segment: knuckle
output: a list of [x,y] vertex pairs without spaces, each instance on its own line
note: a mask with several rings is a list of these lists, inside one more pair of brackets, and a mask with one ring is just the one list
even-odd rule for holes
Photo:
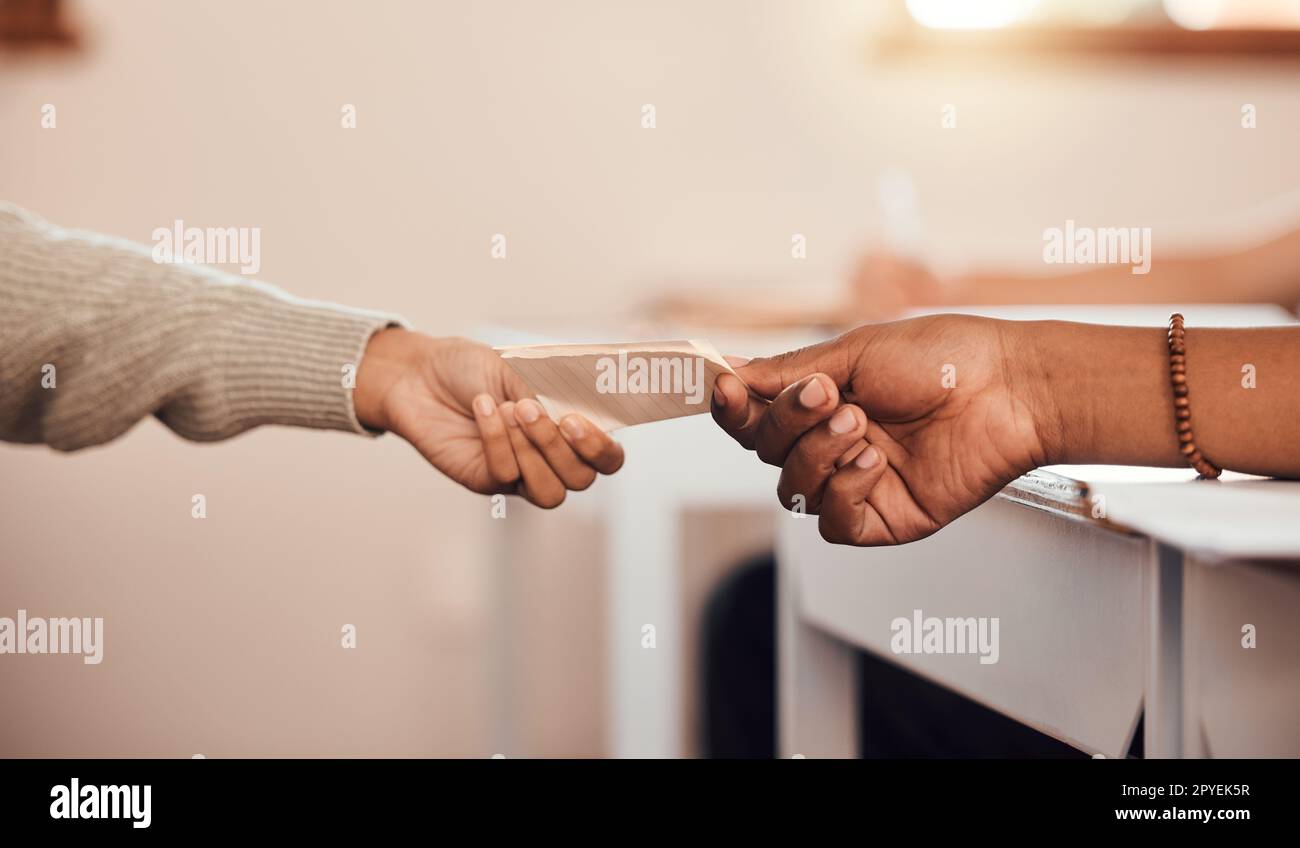
[[839,497],[846,497],[852,493],[855,488],[855,484],[850,474],[838,472],[830,475],[827,484],[827,490],[832,496]]
[[788,466],[782,472],[778,481],[776,496],[782,507],[788,511],[809,514],[816,514],[815,498],[807,492],[807,487],[800,484],[798,475],[792,474]]
[[783,465],[786,455],[777,441],[769,433],[755,440],[755,448],[758,458],[765,463],[778,466]]
[[723,430],[738,444],[745,450],[755,450],[755,428],[735,427],[735,428],[723,425]]
[[778,373],[783,375],[796,371],[797,361],[799,350],[783,352],[761,360],[764,366],[770,369],[774,369]]
[[805,436],[797,440],[791,447],[786,462],[787,466],[795,466],[809,470],[814,473],[820,478],[824,478],[834,471],[833,458],[827,458],[831,455],[822,439]]
[[844,544],[846,540],[843,530],[834,519],[824,513],[820,518],[818,524],[819,533],[826,542],[833,544]]
[[720,417],[719,422],[723,429],[737,438],[752,426],[748,409],[743,407],[739,410],[726,412]]

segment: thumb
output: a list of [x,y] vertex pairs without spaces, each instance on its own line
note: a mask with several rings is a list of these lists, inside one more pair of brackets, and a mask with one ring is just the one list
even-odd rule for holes
[[854,353],[857,347],[850,339],[849,333],[835,339],[769,357],[756,358],[734,370],[754,393],[771,400],[788,386],[813,373],[826,373],[839,387],[844,388],[850,383],[857,357]]

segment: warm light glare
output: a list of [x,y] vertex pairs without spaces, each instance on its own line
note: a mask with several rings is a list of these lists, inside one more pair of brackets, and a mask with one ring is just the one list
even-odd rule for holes
[[1218,21],[1222,11],[1223,4],[1222,0],[1163,0],[1164,9],[1169,18],[1183,28],[1193,30],[1207,30],[1213,27]]
[[938,29],[994,29],[1004,27],[1020,21],[1038,5],[1038,0],[950,0],[907,0],[906,6],[912,17],[923,26]]
[[1273,29],[1300,28],[1300,0],[1212,0],[1163,0],[1164,11],[1173,22],[1188,30],[1206,30],[1214,28]]

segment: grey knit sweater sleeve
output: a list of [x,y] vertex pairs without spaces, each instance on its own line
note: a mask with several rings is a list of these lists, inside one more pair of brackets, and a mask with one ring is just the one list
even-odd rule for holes
[[275,288],[199,266],[155,263],[148,248],[104,236],[60,229],[18,208],[0,203],[0,440],[45,444],[60,450],[73,450],[110,441],[151,413],[184,438],[203,441],[224,439],[264,423],[364,432],[354,413],[350,379],[373,332],[402,321],[396,317],[296,299]]

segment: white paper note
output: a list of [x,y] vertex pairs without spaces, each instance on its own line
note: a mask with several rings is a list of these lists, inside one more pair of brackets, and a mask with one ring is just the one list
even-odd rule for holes
[[570,413],[580,414],[607,432],[632,425],[709,412],[714,382],[720,373],[735,373],[708,341],[680,340],[668,341],[589,345],[568,344],[507,346],[495,349],[536,395],[550,417],[557,420]]

